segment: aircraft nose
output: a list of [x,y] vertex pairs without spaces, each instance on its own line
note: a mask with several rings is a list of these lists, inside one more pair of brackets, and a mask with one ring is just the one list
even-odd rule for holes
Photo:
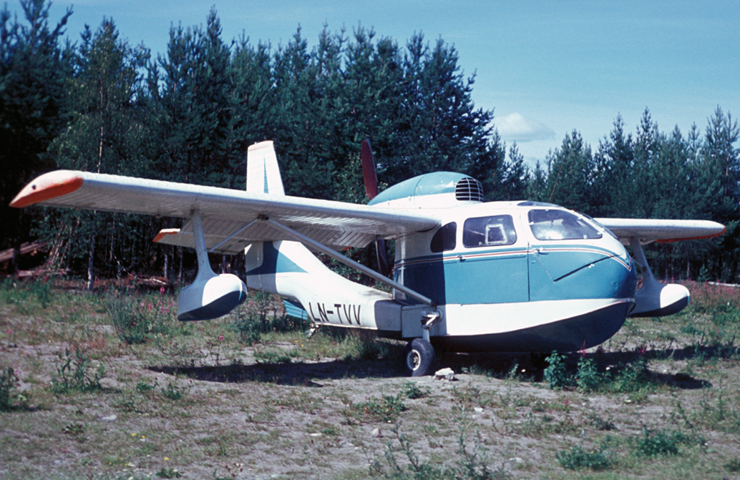
[[620,243],[621,251],[592,246],[536,248],[531,252],[529,264],[530,272],[530,301],[569,299],[634,299],[636,282],[635,266]]

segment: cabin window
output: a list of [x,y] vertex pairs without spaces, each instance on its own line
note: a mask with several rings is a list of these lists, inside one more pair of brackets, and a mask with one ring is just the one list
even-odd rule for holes
[[537,209],[529,211],[528,215],[530,227],[535,237],[539,240],[566,240],[589,239],[598,239],[603,236],[598,230],[584,219],[568,211],[556,209]]
[[511,245],[517,241],[517,237],[512,218],[510,215],[498,215],[495,216],[472,218],[466,220],[464,224],[463,237],[463,245],[468,248],[488,246]]
[[430,248],[433,253],[438,253],[450,250],[454,250],[456,246],[456,222],[451,222],[441,227],[435,234],[432,239]]

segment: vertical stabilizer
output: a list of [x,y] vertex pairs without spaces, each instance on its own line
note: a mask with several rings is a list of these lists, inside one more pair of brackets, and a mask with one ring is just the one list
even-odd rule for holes
[[283,185],[275,151],[274,146],[272,141],[265,141],[252,145],[248,148],[247,163],[247,172],[246,191],[251,192],[268,193],[276,195],[285,195]]

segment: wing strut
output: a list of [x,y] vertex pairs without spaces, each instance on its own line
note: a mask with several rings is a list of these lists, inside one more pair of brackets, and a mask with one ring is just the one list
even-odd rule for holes
[[272,226],[283,232],[295,240],[311,247],[350,267],[355,269],[382,283],[384,283],[396,289],[426,305],[435,306],[435,302],[427,297],[422,295],[395,281],[390,279],[375,271],[357,262],[290,228],[276,221],[265,216],[260,216],[259,219],[268,223]]

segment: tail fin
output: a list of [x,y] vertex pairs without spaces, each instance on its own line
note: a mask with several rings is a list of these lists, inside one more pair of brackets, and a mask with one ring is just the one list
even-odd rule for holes
[[246,191],[251,192],[268,193],[276,195],[285,195],[283,185],[275,151],[274,146],[272,141],[265,141],[252,145],[248,148],[247,161],[247,168]]

